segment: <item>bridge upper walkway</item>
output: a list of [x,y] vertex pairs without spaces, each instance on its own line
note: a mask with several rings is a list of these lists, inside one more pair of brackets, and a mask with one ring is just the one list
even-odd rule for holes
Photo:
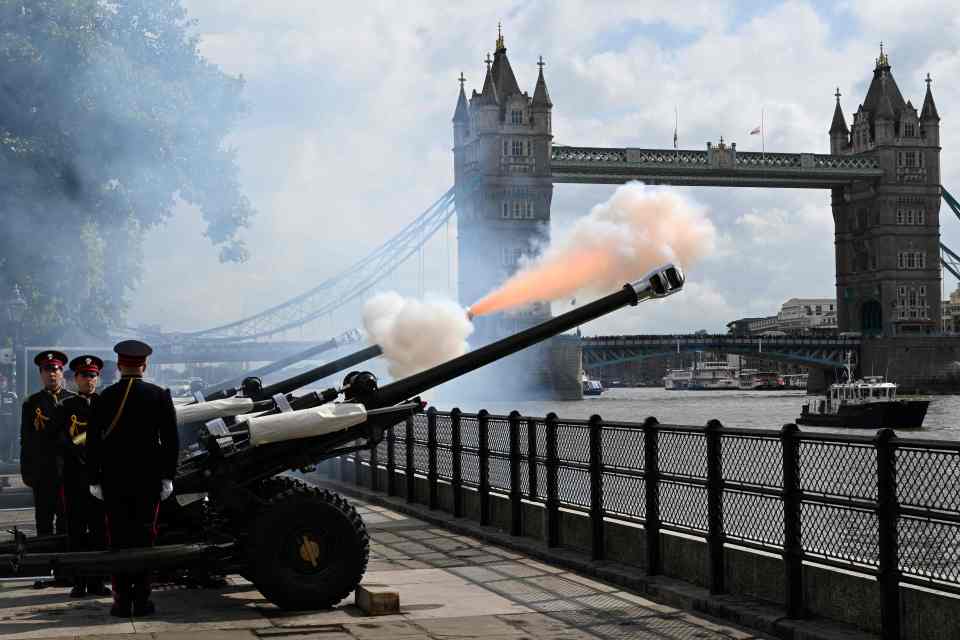
[[736,336],[725,334],[709,334],[705,335],[633,335],[588,337],[582,339],[584,366],[594,368],[654,357],[662,357],[677,353],[704,351],[741,355],[760,356],[764,358],[827,368],[841,367],[846,363],[847,354],[852,352],[856,362],[863,338],[851,336]]
[[846,185],[858,180],[873,181],[882,177],[883,171],[875,158],[805,153],[739,152],[733,147],[719,146],[701,150],[615,148],[553,146],[551,156],[551,169],[555,183],[596,183],[617,184],[637,180],[650,184],[757,187],[812,188],[826,189]]

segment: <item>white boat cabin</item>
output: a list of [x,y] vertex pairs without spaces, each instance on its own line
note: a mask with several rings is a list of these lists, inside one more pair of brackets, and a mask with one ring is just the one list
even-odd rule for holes
[[841,406],[862,405],[877,403],[887,403],[896,401],[897,384],[884,381],[883,376],[870,376],[858,381],[832,384],[829,388],[825,399],[821,398],[807,402],[808,411],[814,413],[837,413]]

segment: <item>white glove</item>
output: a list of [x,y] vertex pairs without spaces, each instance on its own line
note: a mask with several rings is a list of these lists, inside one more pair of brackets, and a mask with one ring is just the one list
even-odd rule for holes
[[161,491],[160,498],[162,502],[167,499],[173,494],[173,481],[169,479],[163,479],[161,482]]
[[90,485],[90,492],[92,496],[99,500],[103,501],[103,495],[101,486],[98,484],[94,485]]

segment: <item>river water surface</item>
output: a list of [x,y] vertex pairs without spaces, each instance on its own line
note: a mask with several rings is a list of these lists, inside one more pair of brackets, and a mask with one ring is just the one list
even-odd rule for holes
[[[708,420],[715,418],[730,427],[778,429],[784,424],[795,421],[807,396],[804,391],[668,391],[662,388],[616,388],[605,390],[601,396],[585,398],[580,401],[483,402],[475,405],[461,404],[459,409],[472,413],[484,408],[496,414],[505,414],[514,409],[527,416],[543,416],[552,410],[562,419],[586,419],[596,413],[606,420],[641,422],[648,416],[656,417],[659,422],[668,424],[705,425]],[[960,396],[930,396],[931,402],[922,430],[897,430],[902,437],[925,437],[941,439],[960,440]],[[864,429],[834,429],[803,427],[804,430],[870,434],[876,430]],[[439,399],[435,405],[441,410],[448,410],[456,405]]]

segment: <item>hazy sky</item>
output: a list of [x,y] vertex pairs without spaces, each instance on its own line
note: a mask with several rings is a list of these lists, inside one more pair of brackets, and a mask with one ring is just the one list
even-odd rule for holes
[[[798,2],[611,2],[387,2],[319,3],[314,0],[186,0],[190,12],[198,21],[202,53],[227,71],[245,76],[249,113],[229,142],[238,150],[244,187],[259,213],[245,234],[253,257],[244,265],[222,265],[203,236],[198,213],[186,206],[147,239],[147,274],[131,309],[131,323],[161,324],[167,330],[195,330],[238,319],[305,291],[385,241],[453,184],[451,120],[461,71],[467,76],[467,91],[482,87],[485,54],[493,49],[498,21],[502,21],[508,55],[522,89],[533,93],[539,54],[546,60],[545,74],[553,103],[554,144],[670,148],[678,106],[680,147],[698,149],[722,137],[742,150],[760,150],[761,137],[748,135],[765,112],[766,150],[827,153],[836,86],[849,124],[870,80],[882,40],[901,92],[919,108],[924,96],[923,76],[930,71],[941,121],[943,184],[960,192],[960,126],[953,125],[960,94],[960,53],[956,40],[960,14],[942,1]],[[789,297],[834,296],[833,226],[828,191],[701,188],[676,189],[706,208],[721,236],[716,253],[690,273],[685,293],[595,322],[585,333],[721,330],[735,317],[772,314]],[[566,227],[612,193],[614,187],[556,185],[552,211],[554,231]],[[448,239],[441,233],[424,250],[427,290],[455,295],[448,290]],[[303,337],[320,336],[361,324],[359,302],[304,330]],[[418,288],[418,262],[415,257],[381,287],[412,295]],[[944,242],[960,250],[960,224],[945,205],[941,210]],[[450,225],[449,246],[455,246],[456,225]],[[944,286],[948,293],[957,283],[948,275]]]

